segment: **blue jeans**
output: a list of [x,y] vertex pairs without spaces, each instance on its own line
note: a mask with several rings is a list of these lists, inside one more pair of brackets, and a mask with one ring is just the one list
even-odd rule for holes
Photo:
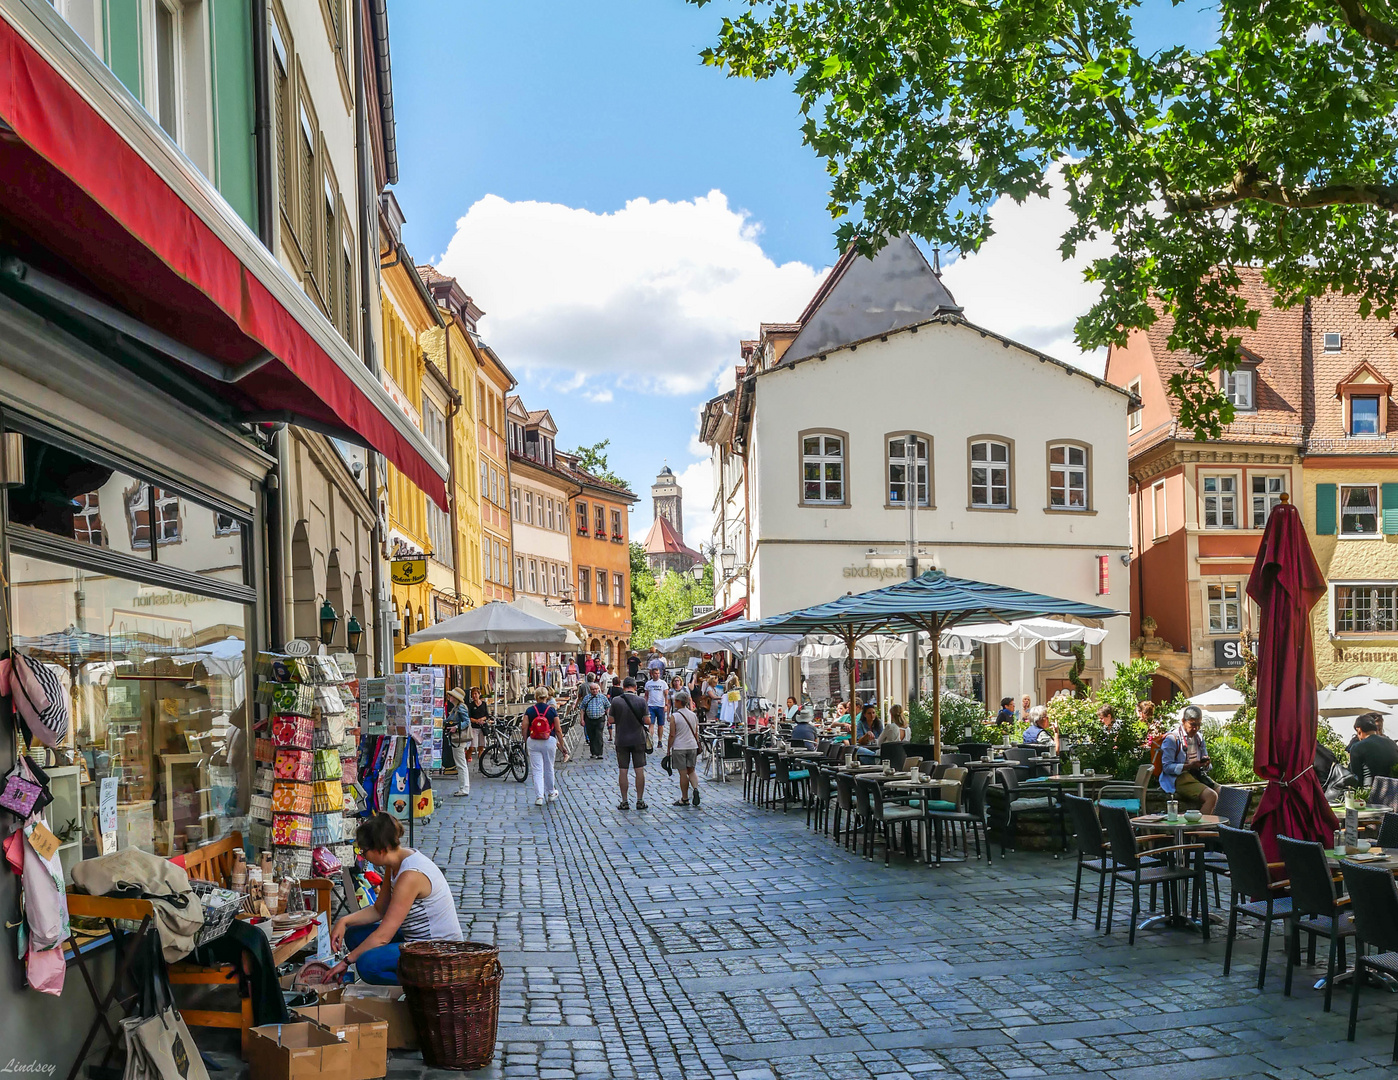
[[[399,984],[398,967],[401,941],[404,941],[401,927],[390,943],[369,950],[361,954],[355,963],[356,970],[361,980],[372,985],[395,985]],[[345,935],[345,945],[350,951],[358,947],[377,929],[379,923],[347,927]]]

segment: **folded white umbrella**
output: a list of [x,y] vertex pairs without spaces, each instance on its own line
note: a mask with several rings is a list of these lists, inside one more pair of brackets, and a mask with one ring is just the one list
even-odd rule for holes
[[409,636],[409,644],[444,638],[471,644],[490,652],[544,652],[565,650],[577,638],[560,625],[525,613],[503,602],[493,601],[444,621],[425,628]]

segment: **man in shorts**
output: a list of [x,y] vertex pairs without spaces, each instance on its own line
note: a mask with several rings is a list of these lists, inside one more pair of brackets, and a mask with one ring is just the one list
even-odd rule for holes
[[658,737],[663,737],[665,720],[670,703],[670,687],[663,679],[664,669],[658,672],[652,669],[644,685],[645,701],[651,722],[654,727]]
[[645,701],[636,694],[636,681],[628,676],[622,683],[622,693],[612,701],[608,715],[615,728],[615,741],[619,770],[620,810],[629,810],[628,769],[634,769],[638,811],[648,809],[644,798],[647,743],[650,733],[650,715]]

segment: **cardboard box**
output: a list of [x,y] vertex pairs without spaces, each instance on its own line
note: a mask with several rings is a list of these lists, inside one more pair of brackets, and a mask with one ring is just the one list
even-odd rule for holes
[[329,1004],[315,1007],[298,1007],[292,1012],[308,1019],[329,1031],[351,1048],[351,1080],[378,1080],[387,1074],[388,1022],[346,1004]]
[[250,1028],[247,1055],[251,1075],[259,1080],[351,1080],[351,1049],[330,1032],[308,1021]]
[[356,983],[345,986],[342,1001],[358,1011],[388,1021],[388,1049],[419,1049],[417,1031],[401,987],[372,985],[363,983]]

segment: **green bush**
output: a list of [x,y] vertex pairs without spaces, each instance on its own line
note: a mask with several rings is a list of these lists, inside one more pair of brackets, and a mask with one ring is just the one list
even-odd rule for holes
[[[941,736],[944,743],[953,744],[964,742],[1002,742],[1010,730],[1009,725],[997,725],[982,703],[950,691],[944,691],[940,696],[942,726]],[[929,743],[932,739],[932,698],[911,702],[909,709],[909,723],[913,742]]]

